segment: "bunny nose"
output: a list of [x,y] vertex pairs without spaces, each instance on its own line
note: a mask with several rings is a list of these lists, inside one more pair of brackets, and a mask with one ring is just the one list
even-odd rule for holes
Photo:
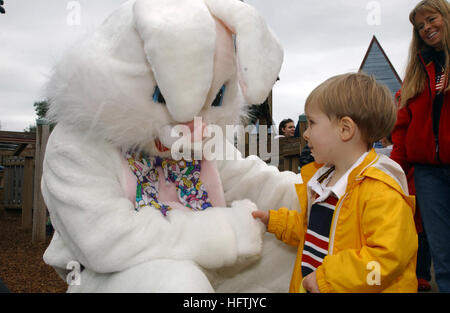
[[191,133],[191,142],[195,142],[202,141],[205,136],[204,135],[204,129],[205,129],[207,125],[205,121],[200,117],[195,117],[192,121],[182,124],[188,127]]

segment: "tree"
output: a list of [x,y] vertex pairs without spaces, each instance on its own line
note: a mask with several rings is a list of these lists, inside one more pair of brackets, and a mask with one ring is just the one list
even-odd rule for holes
[[44,101],[39,101],[34,103],[35,111],[39,119],[40,118],[45,118],[45,116],[48,110],[49,105],[47,100],[42,100]]
[[36,125],[29,125],[26,129],[22,130],[25,132],[36,132]]
[[0,12],[1,14],[5,14],[5,12],[6,12],[4,8],[3,9],[4,1],[2,0],[0,0]]
[[[39,101],[38,101],[34,103],[35,111],[38,117],[38,119],[46,119],[46,115],[49,108],[49,102],[46,98],[45,100]],[[50,130],[54,130],[53,129],[56,125],[56,123],[50,123]],[[30,131],[33,131],[30,124]],[[36,128],[36,126],[33,127]]]

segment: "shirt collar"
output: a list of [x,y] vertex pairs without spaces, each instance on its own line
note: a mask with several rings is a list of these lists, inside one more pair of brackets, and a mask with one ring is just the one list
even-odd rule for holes
[[345,193],[348,182],[348,178],[353,169],[362,163],[366,156],[367,156],[368,152],[364,152],[359,158],[346,172],[336,183],[334,186],[327,187],[326,185],[334,174],[334,171],[330,173],[330,175],[320,183],[318,182],[318,178],[322,176],[325,172],[329,170],[332,166],[324,166],[317,171],[312,178],[308,181],[307,187],[316,193],[319,197],[313,202],[321,202],[327,199],[331,195],[329,194],[334,194],[338,199],[342,197]]

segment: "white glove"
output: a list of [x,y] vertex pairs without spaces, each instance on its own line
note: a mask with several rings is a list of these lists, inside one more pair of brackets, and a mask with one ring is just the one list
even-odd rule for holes
[[257,206],[249,200],[246,199],[232,202],[231,207],[224,210],[229,221],[235,233],[237,245],[237,253],[238,261],[244,259],[260,256],[262,252],[263,234],[265,233],[266,229],[265,225],[258,219],[253,218],[250,212],[257,210]]

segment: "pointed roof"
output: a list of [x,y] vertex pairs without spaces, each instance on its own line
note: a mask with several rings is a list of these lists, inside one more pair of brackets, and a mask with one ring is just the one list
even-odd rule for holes
[[390,89],[393,96],[401,87],[402,81],[396,71],[383,49],[375,36],[373,36],[368,49],[359,69],[359,71],[362,71],[369,75],[373,75],[377,81],[385,84]]

